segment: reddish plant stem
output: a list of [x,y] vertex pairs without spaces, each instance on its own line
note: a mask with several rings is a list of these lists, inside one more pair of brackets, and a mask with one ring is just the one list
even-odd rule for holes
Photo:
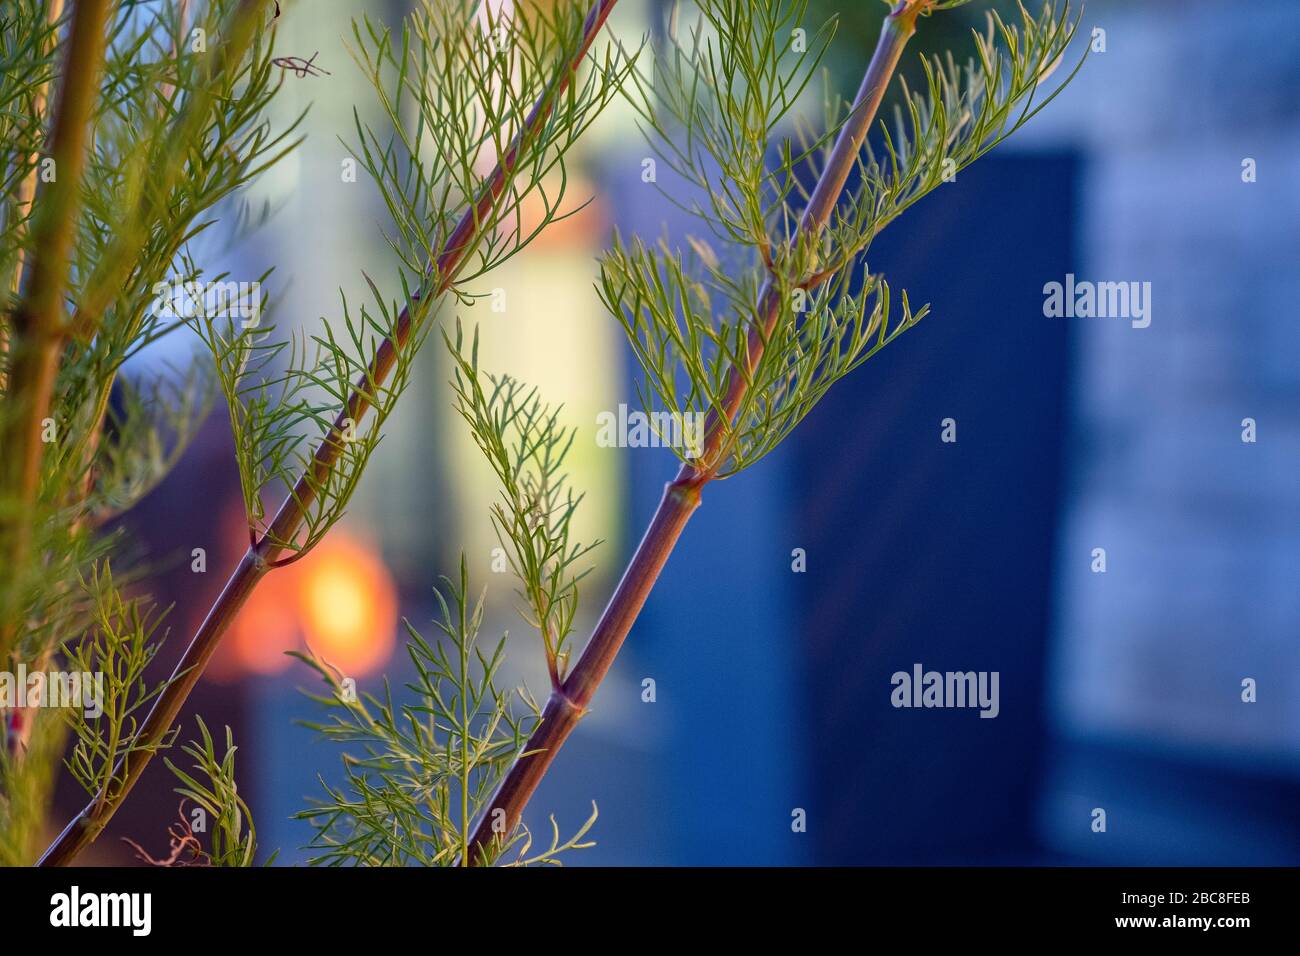
[[[139,749],[131,752],[114,770],[115,788],[106,799],[94,800],[72,820],[41,857],[38,866],[66,866],[98,836],[142,774],[157,746],[163,743],[181,709],[233,619],[264,576],[299,529],[319,487],[334,470],[344,445],[342,436],[351,421],[359,423],[371,404],[369,399],[392,371],[399,353],[409,342],[413,326],[409,304],[399,315],[393,335],[383,340],[368,368],[337,415],[332,430],[317,447],[308,472],[301,476],[278,510],[267,532],[247,551],[185,651],[166,690],[156,699],[137,736]],[[618,0],[595,0],[584,21],[581,41],[573,57],[537,101],[511,145],[481,187],[475,202],[464,214],[429,270],[434,278],[429,295],[436,297],[448,291],[469,253],[481,239],[492,208],[515,173],[517,158],[544,126]]]
[[[515,831],[527,804],[557,754],[589,706],[597,688],[614,661],[690,517],[700,505],[703,486],[712,480],[722,463],[730,423],[743,403],[755,367],[782,312],[778,285],[769,277],[760,294],[756,321],[750,331],[747,346],[748,372],[732,368],[724,403],[726,422],[714,412],[709,416],[701,465],[683,464],[676,478],[669,483],[644,535],[582,653],[563,685],[550,695],[539,723],[478,821],[467,854],[477,866],[492,857],[487,848]],[[903,51],[928,0],[900,0],[886,17],[879,40],[852,107],[800,221],[799,234],[813,241],[824,228],[842,192]]]

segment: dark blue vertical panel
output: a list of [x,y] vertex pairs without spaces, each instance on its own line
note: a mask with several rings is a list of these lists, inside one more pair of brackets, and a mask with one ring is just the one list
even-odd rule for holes
[[[1033,807],[1045,742],[1044,672],[1054,528],[1058,504],[1067,361],[1067,325],[1042,315],[1042,285],[1069,271],[1075,162],[1065,157],[992,157],[972,168],[917,206],[878,239],[869,264],[918,303],[931,301],[934,313],[837,386],[794,436],[795,535],[808,552],[808,572],[792,577],[805,665],[803,695],[811,725],[806,742],[817,794],[809,815],[819,863],[1018,862],[1032,854]],[[975,710],[893,708],[891,675],[917,664],[939,671],[999,671],[1000,716],[981,720]],[[941,442],[941,421],[955,419],[957,442]]]

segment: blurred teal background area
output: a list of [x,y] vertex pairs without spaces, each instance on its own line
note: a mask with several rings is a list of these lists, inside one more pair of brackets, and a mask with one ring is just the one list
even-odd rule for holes
[[[1083,24],[1106,38],[1073,85],[1008,145],[926,199],[873,245],[871,264],[933,313],[840,385],[782,449],[743,476],[711,486],[611,674],[533,802],[529,824],[573,830],[598,803],[597,844],[575,864],[1296,864],[1300,859],[1300,333],[1300,7],[1290,0],[1154,0],[1141,4],[1092,0]],[[300,863],[309,831],[290,817],[339,770],[335,752],[293,721],[314,715],[299,691],[310,675],[281,655],[315,628],[370,689],[406,679],[398,617],[432,635],[432,585],[465,551],[477,584],[491,587],[490,633],[511,631],[511,679],[546,687],[540,647],[512,610],[511,582],[491,573],[490,475],[451,409],[447,362],[432,337],[325,567],[340,583],[314,606],[310,563],[248,610],[193,704],[211,724],[232,723],[262,845]],[[625,105],[604,115],[577,150],[570,195],[596,201],[490,279],[507,293],[508,309],[447,308],[483,331],[482,365],[536,384],[580,431],[571,462],[574,485],[588,492],[579,538],[606,538],[585,588],[579,640],[588,633],[676,463],[667,450],[598,448],[594,416],[636,398],[634,369],[618,328],[594,294],[595,257],[613,229],[681,239],[691,226],[640,176],[646,149]],[[376,189],[339,179],[355,103],[364,111],[372,98],[342,45],[350,17],[366,12],[397,24],[406,3],[302,0],[283,17],[282,43],[330,72],[287,81],[286,117],[311,102],[306,145],[256,188],[277,211],[267,228],[228,255],[235,275],[272,265],[276,321],[310,326],[364,288],[360,273],[394,283]],[[178,602],[173,633],[188,633],[240,547],[239,505],[225,422],[216,414],[174,480],[146,502],[141,527],[162,516],[222,556],[199,590],[186,574],[166,577],[160,596]],[[938,669],[1000,672],[1000,716],[892,708],[890,675],[919,663]],[[1069,274],[1096,281],[1151,282],[1152,323],[1044,316],[1044,285]],[[847,9],[828,67],[848,95],[871,53],[883,3]],[[666,3],[622,0],[610,28],[626,44],[661,35]],[[113,824],[134,836],[173,814],[166,776],[151,769],[149,793]],[[962,53],[986,3],[923,21],[922,49],[948,40]],[[849,3],[818,0],[807,15],[813,25]],[[941,442],[941,421],[955,420],[958,441]],[[365,609],[360,631],[344,625],[355,606]],[[1257,442],[1241,441],[1245,418],[1257,423]],[[643,679],[656,681],[656,701],[642,702]],[[1256,681],[1257,701],[1242,701],[1244,679]],[[792,571],[792,551],[804,549],[807,570]],[[791,830],[795,811],[806,812],[807,832]],[[1254,160],[1258,180],[1243,182],[1244,160]]]

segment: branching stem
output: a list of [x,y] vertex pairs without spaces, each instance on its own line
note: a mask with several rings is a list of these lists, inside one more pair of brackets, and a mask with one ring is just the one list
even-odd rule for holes
[[[401,351],[410,340],[413,325],[409,304],[400,312],[393,335],[385,338],[313,456],[308,472],[301,476],[277,512],[267,532],[245,554],[184,653],[166,689],[158,697],[140,729],[137,746],[124,759],[114,776],[121,782],[102,806],[93,803],[82,810],[55,840],[39,861],[40,866],[68,865],[99,834],[140,777],[157,747],[163,743],[182,707],[238,611],[296,533],[315,497],[314,487],[323,487],[342,453],[345,430],[353,423],[359,423],[371,405],[370,399],[391,372]],[[574,55],[539,98],[516,137],[481,186],[478,195],[442,247],[436,261],[430,265],[431,287],[425,295],[437,297],[448,291],[465,260],[483,237],[484,225],[491,222],[490,210],[514,175],[517,158],[533,139],[542,133],[553,110],[618,0],[594,0],[585,20],[581,40]]]
[[[483,862],[482,849],[514,832],[528,802],[557,753],[587,709],[597,689],[612,664],[689,519],[700,505],[703,486],[713,479],[722,462],[728,424],[712,413],[706,427],[704,452],[697,465],[683,464],[676,478],[669,483],[645,533],[581,655],[562,686],[550,695],[538,726],[478,822],[470,848],[473,864]],[[852,106],[803,215],[795,241],[815,239],[825,227],[847,181],[906,44],[915,31],[915,21],[930,0],[900,0],[885,18],[879,41]],[[747,347],[749,370],[731,369],[724,407],[729,422],[744,399],[752,373],[781,311],[780,292],[770,275],[759,297],[758,320],[751,329]]]
[[87,131],[95,100],[104,53],[108,0],[78,0],[73,16],[70,37],[50,142],[55,175],[35,213],[32,256],[26,287],[13,317],[9,390],[6,399],[10,407],[0,439],[4,452],[0,469],[0,565],[12,570],[11,580],[0,594],[0,661],[6,661],[16,639],[22,614],[21,588],[17,586],[27,562],[33,516],[39,490],[44,423],[48,415],[66,332],[63,304],[86,157]]

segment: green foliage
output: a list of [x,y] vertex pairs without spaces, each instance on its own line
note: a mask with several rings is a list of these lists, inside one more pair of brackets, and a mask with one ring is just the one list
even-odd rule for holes
[[211,372],[203,364],[195,363],[177,373],[171,370],[153,376],[120,381],[120,403],[109,406],[106,412],[107,431],[112,436],[101,441],[99,452],[100,471],[96,486],[86,504],[94,525],[101,526],[106,521],[128,510],[162,482],[171,472],[210,410],[214,393]]
[[[602,258],[599,292],[609,311],[618,319],[647,381],[636,383],[640,399],[648,414],[662,410],[678,416],[711,413],[726,436],[718,453],[708,462],[692,461],[684,448],[673,448],[682,461],[726,477],[748,467],[776,447],[839,378],[853,370],[925,315],[929,307],[913,312],[903,292],[901,318],[892,318],[890,288],[881,276],[864,273],[857,291],[850,269],[840,269],[816,291],[786,284],[784,293],[766,291],[755,272],[735,280],[714,256],[697,254],[698,239],[689,252],[617,237]],[[735,415],[725,413],[734,369],[748,365],[751,330],[757,328],[768,303],[777,303],[783,317],[763,339],[764,352],[745,380],[749,386]],[[714,312],[713,296],[724,285],[730,286],[733,296],[724,314]]]
[[[352,55],[374,88],[392,132],[376,131],[354,112],[357,142],[347,145],[378,185],[395,227],[388,241],[418,289],[426,272],[433,271],[432,286],[471,282],[519,252],[546,227],[582,208],[561,212],[568,185],[565,157],[570,149],[620,89],[634,62],[610,44],[579,59],[587,3],[577,0],[518,5],[512,17],[494,16],[485,5],[483,23],[476,18],[477,0],[421,0],[398,35],[366,18],[353,22]],[[480,243],[449,256],[442,253],[466,208],[474,208]],[[482,190],[483,163],[503,157],[508,172],[498,190]],[[559,94],[558,82],[572,64],[579,73]],[[553,112],[540,127],[528,123],[535,109]],[[524,217],[524,202],[534,193],[539,207]]]
[[[227,206],[238,230],[266,216],[237,203],[241,188],[295,147],[299,117],[280,129],[266,115],[285,78],[272,50],[280,5],[267,0],[199,0],[181,5],[120,0],[109,5],[103,69],[89,115],[89,160],[76,190],[81,194],[68,284],[54,293],[66,300],[68,320],[53,314],[41,342],[58,366],[46,424],[45,381],[28,374],[33,400],[0,403],[0,426],[27,437],[38,423],[52,432],[28,461],[42,469],[35,505],[26,470],[16,470],[0,498],[0,520],[16,527],[14,552],[26,555],[0,579],[5,618],[0,658],[46,659],[62,646],[73,657],[110,666],[109,714],[80,720],[68,766],[96,798],[78,833],[93,833],[130,786],[113,769],[142,740],[159,740],[172,716],[161,711],[143,733],[136,713],[160,692],[143,686],[142,670],[156,649],[148,640],[158,620],[98,577],[109,554],[122,558],[123,534],[96,534],[103,522],[129,509],[166,475],[203,419],[211,390],[221,393],[229,411],[250,539],[277,565],[304,556],[341,517],[392,412],[444,293],[474,299],[462,286],[515,254],[566,212],[566,154],[627,77],[632,62],[615,47],[593,47],[582,0],[518,7],[510,20],[480,22],[477,2],[422,2],[396,33],[367,20],[352,23],[353,55],[378,95],[384,126],[367,126],[357,111],[352,154],[376,184],[392,215],[400,295],[387,298],[370,278],[360,306],[340,291],[342,321],[289,337],[276,334],[260,275],[250,302],[227,275],[209,276],[193,248]],[[75,5],[54,24],[38,0],[14,0],[0,42],[0,211],[5,227],[0,242],[0,391],[6,390],[9,320],[33,252],[31,194],[44,198],[41,161]],[[161,338],[188,326],[213,359],[210,377],[198,365],[156,380],[122,381],[123,363]],[[544,613],[567,633],[573,602],[557,590]],[[286,489],[290,498],[269,521],[263,498]],[[172,309],[176,289],[189,290],[188,309]],[[215,620],[229,622],[219,603]]]
[[27,712],[25,717],[35,722],[24,744],[12,739],[7,719],[0,726],[0,867],[28,866],[40,852],[47,809],[53,796],[56,774],[67,739],[67,725],[58,714],[46,708]]
[[[487,653],[478,646],[486,593],[470,598],[467,566],[462,556],[459,583],[444,578],[445,589],[435,591],[442,612],[440,641],[430,643],[408,624],[408,654],[419,678],[406,688],[416,695],[416,704],[395,704],[387,682],[383,696],[361,695],[343,683],[344,675],[312,654],[298,655],[325,679],[331,694],[312,698],[331,710],[332,721],[308,724],[328,740],[363,745],[364,755],[344,755],[345,786],[324,783],[326,798],[299,815],[315,827],[313,864],[458,866],[467,862],[472,824],[484,810],[504,772],[516,760],[540,718],[540,710],[526,690],[503,691],[495,683],[507,642],[504,637]],[[536,390],[505,376],[491,376],[479,370],[477,333],[467,350],[459,323],[455,337],[443,336],[455,364],[452,383],[458,409],[501,484],[501,499],[491,507],[494,530],[520,584],[521,616],[541,634],[552,686],[557,689],[563,680],[578,601],[579,565],[595,545],[573,543],[569,526],[582,497],[570,490],[562,465],[577,432],[559,425],[560,409],[545,406]],[[564,840],[552,816],[550,845],[533,854],[533,835],[522,825],[487,846],[483,862],[510,865],[559,864],[564,853],[593,845],[585,840],[598,815],[594,812],[574,835]]]
[[986,32],[971,31],[976,54],[961,64],[950,54],[919,59],[927,81],[925,90],[913,90],[901,79],[905,103],[896,107],[893,125],[882,122],[880,146],[869,144],[858,168],[864,182],[835,226],[831,244],[838,249],[832,268],[864,250],[874,236],[907,208],[1010,137],[1057,96],[1081,69],[1087,50],[1068,74],[1040,94],[1040,88],[1059,67],[1078,26],[1067,4],[1058,9],[1047,2],[1036,17],[1019,5],[1020,26],[1009,25],[995,12],[988,13]]
[[264,116],[282,81],[257,3],[215,0],[200,7],[194,27],[225,40],[199,52],[181,39],[177,5],[123,6],[116,11],[93,133],[94,149],[86,177],[86,197],[74,270],[74,326],[78,343],[62,369],[59,392],[76,426],[68,441],[59,442],[59,462],[70,466],[83,462],[98,440],[97,430],[108,406],[108,390],[123,362],[142,348],[184,325],[184,318],[158,305],[158,287],[163,283],[209,281],[188,252],[190,244],[216,222],[209,212],[298,144],[291,137],[298,121],[277,132]]
[[519,594],[526,604],[520,615],[541,634],[553,688],[562,683],[569,654],[567,645],[578,606],[578,583],[591,569],[578,566],[600,542],[585,545],[571,541],[571,522],[583,496],[573,492],[562,469],[577,432],[559,425],[560,408],[550,408],[541,401],[537,390],[508,377],[487,375],[478,369],[477,330],[467,358],[458,322],[456,339],[443,335],[456,366],[452,383],[456,396],[456,407],[501,483],[501,499],[492,506],[493,528],[520,585]]
[[[678,456],[706,474],[722,478],[748,467],[776,447],[834,383],[924,316],[927,309],[912,310],[904,291],[900,317],[891,316],[891,291],[884,278],[858,266],[876,235],[903,211],[1016,131],[1061,89],[1039,97],[1038,86],[1061,60],[1076,23],[1048,3],[1036,18],[1023,9],[1018,30],[991,15],[987,34],[976,34],[976,55],[960,68],[950,56],[923,61],[927,90],[907,90],[893,125],[881,122],[878,141],[856,157],[857,181],[831,210],[827,224],[808,227],[802,211],[810,197],[809,179],[821,178],[837,134],[851,116],[850,105],[827,96],[823,131],[812,132],[798,122],[788,136],[780,133],[830,43],[830,24],[807,37],[805,51],[796,53],[790,37],[807,9],[804,0],[699,0],[700,21],[684,44],[674,37],[647,77],[637,73],[635,104],[656,154],[691,191],[687,201],[662,192],[697,218],[707,234],[689,236],[684,248],[617,237],[602,259],[598,290],[607,309],[618,319],[645,376],[637,386],[646,413],[707,414],[716,438],[702,462]],[[708,237],[724,244],[715,252]]]
[[150,687],[144,673],[160,648],[161,638],[154,638],[167,612],[158,613],[139,599],[126,599],[116,585],[108,562],[94,569],[82,585],[91,605],[92,624],[63,646],[68,671],[102,677],[98,716],[89,716],[85,708],[73,707],[65,712],[76,740],[65,763],[72,775],[93,799],[100,803],[111,802],[122,782],[119,763],[129,754],[144,750],[152,752],[167,747],[169,740],[155,747],[137,739],[143,709],[166,688],[166,681]]
[[[183,319],[155,308],[160,282],[206,281],[189,247],[216,222],[215,210],[236,200],[243,186],[292,148],[295,123],[276,131],[265,114],[280,85],[280,71],[272,66],[273,3],[248,0],[213,0],[191,3],[189,27],[182,34],[179,5],[130,2],[111,5],[103,73],[91,114],[88,156],[69,278],[67,334],[46,427],[52,436],[44,445],[30,562],[5,571],[5,581],[26,623],[15,651],[27,661],[49,653],[82,621],[78,582],[98,560],[122,547],[121,536],[90,538],[96,526],[133,506],[160,481],[183,452],[208,406],[207,374],[196,366],[154,379],[124,380],[119,371],[131,356],[184,325]],[[56,25],[48,23],[45,2],[17,0],[4,8],[8,23],[0,38],[0,207],[5,225],[0,242],[0,342],[34,241],[26,189],[44,188],[46,138],[61,65],[57,34],[66,34],[75,4]],[[188,29],[204,29],[209,45],[195,50]],[[20,402],[0,402],[0,419],[19,413]],[[0,499],[0,514],[18,503]]]
[[782,227],[783,202],[793,193],[805,197],[797,171],[808,150],[784,154],[776,168],[770,168],[769,151],[782,122],[789,118],[813,78],[834,34],[833,21],[814,31],[796,52],[791,41],[793,30],[802,28],[808,0],[789,2],[730,0],[705,0],[697,5],[699,17],[683,42],[674,34],[666,50],[654,59],[649,74],[633,72],[635,93],[629,99],[641,118],[649,144],[657,157],[694,190],[687,201],[677,194],[677,187],[659,188],[665,198],[703,222],[720,242],[766,250],[773,230]]
[[[422,0],[396,32],[365,18],[352,22],[350,52],[378,96],[380,126],[355,118],[349,150],[384,200],[400,295],[386,297],[369,277],[360,303],[340,290],[340,320],[287,338],[276,331],[260,275],[253,301],[192,299],[193,312],[169,310],[165,289],[230,280],[204,272],[193,247],[228,206],[238,227],[267,215],[238,204],[241,188],[295,147],[299,118],[278,129],[267,117],[284,78],[273,58],[275,25],[270,0],[198,0],[186,5],[124,0],[111,5],[103,72],[94,105],[65,301],[69,322],[48,334],[59,367],[47,422],[21,416],[44,403],[4,394],[0,431],[48,427],[34,508],[30,483],[0,496],[0,519],[25,531],[14,567],[2,568],[0,658],[42,662],[64,654],[67,668],[103,675],[103,714],[68,713],[73,742],[65,766],[91,795],[98,825],[127,791],[120,764],[170,746],[167,715],[143,734],[140,715],[166,687],[145,682],[165,613],[125,594],[107,559],[123,560],[124,535],[98,530],[157,486],[183,452],[217,391],[228,406],[250,539],[297,560],[342,517],[447,293],[470,306],[475,282],[566,216],[567,152],[626,82],[656,156],[687,190],[664,188],[702,227],[679,247],[618,236],[602,259],[598,290],[645,371],[639,395],[649,414],[708,415],[711,439],[703,460],[683,459],[705,480],[737,473],[772,451],[837,381],[924,316],[864,265],[871,242],[897,216],[1012,134],[1059,92],[1039,90],[1062,59],[1077,23],[1050,3],[1012,27],[994,14],[965,64],[947,55],[922,60],[923,80],[853,160],[855,185],[810,229],[805,207],[854,108],[829,96],[817,129],[800,126],[804,104],[835,30],[829,22],[795,44],[809,0],[698,0],[699,21],[642,75],[615,45],[588,53],[583,0],[518,4],[511,20],[481,19],[472,0]],[[528,692],[498,687],[505,638],[486,651],[479,643],[484,597],[471,598],[464,559],[457,581],[443,579],[439,640],[427,641],[408,624],[412,701],[362,695],[326,662],[304,655],[329,686],[322,737],[355,748],[344,759],[345,781],[300,816],[313,826],[314,863],[332,865],[467,864],[471,829],[541,717]],[[476,340],[466,353],[458,324],[452,351],[456,405],[502,485],[491,520],[519,583],[522,617],[541,634],[553,690],[563,687],[588,546],[571,540],[571,522],[580,500],[562,468],[575,436],[531,387],[479,371]],[[8,0],[0,51],[0,390],[5,391],[9,327],[33,248],[52,98],[64,69],[59,42],[74,8],[53,24],[42,0]],[[0,733],[0,861],[28,861],[54,777],[66,722],[36,714],[25,738]],[[177,790],[215,820],[205,864],[250,866],[256,833],[235,782],[233,738],[220,749],[202,721]],[[213,360],[154,380],[123,381],[123,363],[163,337],[188,326]],[[584,842],[597,814],[566,840],[557,827],[538,853],[526,828],[503,834],[487,848],[486,863],[555,863]],[[264,496],[287,489],[286,521],[267,520]],[[922,13],[955,8],[966,0],[929,0]],[[173,850],[199,847],[193,834],[173,834]],[[233,304],[253,307],[253,321],[230,315]]]
[[28,567],[9,569],[11,581],[26,593],[32,615],[15,648],[15,659],[37,662],[57,652],[69,635],[78,634],[93,624],[95,611],[94,601],[83,585],[84,579],[94,576],[98,564],[124,552],[129,543],[121,530],[111,530],[98,535],[89,534],[90,521],[82,501],[78,499],[61,507],[46,509],[47,519],[33,529],[34,547],[44,551],[48,560],[41,566],[29,562]]
[[192,801],[207,814],[210,849],[202,853],[202,859],[208,865],[220,867],[249,867],[253,865],[257,847],[256,832],[248,806],[239,794],[235,776],[235,746],[230,728],[226,726],[225,749],[218,755],[212,736],[202,719],[196,717],[200,735],[199,740],[185,744],[181,750],[194,761],[191,767],[192,773],[182,769],[168,758],[163,759],[181,784],[175,791],[186,799]]
[[[406,621],[408,656],[418,676],[405,687],[414,697],[410,703],[395,703],[387,681],[382,696],[358,694],[342,673],[312,654],[295,655],[319,673],[330,693],[311,698],[329,709],[328,721],[307,724],[327,740],[359,746],[360,751],[344,754],[345,783],[334,787],[322,780],[325,797],[297,816],[313,825],[313,864],[340,866],[452,866],[466,863],[471,824],[524,744],[541,713],[525,690],[502,690],[496,683],[504,652],[505,637],[485,651],[479,643],[485,595],[470,596],[467,564],[462,556],[458,581],[444,578],[444,590],[434,590],[441,610],[440,639],[430,643]],[[525,828],[503,836],[486,862],[515,864],[558,863],[563,852],[592,845],[581,841],[596,819],[594,813],[574,837],[562,841],[556,826],[550,847],[530,857],[531,837]]]
[[45,147],[46,126],[34,106],[43,98],[57,67],[51,52],[59,24],[50,24],[44,0],[7,0],[0,15],[5,27],[0,32],[0,161],[0,203],[6,227],[0,234],[0,288],[6,311],[13,306],[11,280],[19,254],[29,231],[26,227],[32,215],[30,201],[23,203],[23,184],[34,168],[33,158]]
[[[340,289],[342,330],[324,322],[320,332],[285,341],[269,326],[248,326],[201,315],[192,323],[214,357],[219,385],[229,407],[252,536],[271,534],[273,544],[299,558],[312,548],[341,516],[403,390],[443,291],[472,301],[462,286],[519,252],[546,227],[573,212],[561,212],[567,184],[564,155],[617,91],[632,64],[609,47],[559,96],[553,92],[569,64],[579,64],[583,3],[566,0],[548,11],[528,6],[512,19],[480,26],[473,14],[476,3],[421,3],[397,33],[366,18],[352,21],[352,55],[373,87],[389,129],[375,130],[354,110],[356,142],[344,144],[378,187],[393,222],[387,240],[397,258],[401,298],[389,300],[367,276],[369,299],[357,307]],[[295,538],[280,537],[264,520],[263,493],[270,487],[286,489],[302,512],[304,525]],[[508,170],[499,186],[483,186],[482,161],[504,156]],[[544,124],[526,125],[537,102],[553,112]],[[536,194],[541,209],[524,225],[523,204]],[[359,420],[368,408],[375,413],[364,426]]]

